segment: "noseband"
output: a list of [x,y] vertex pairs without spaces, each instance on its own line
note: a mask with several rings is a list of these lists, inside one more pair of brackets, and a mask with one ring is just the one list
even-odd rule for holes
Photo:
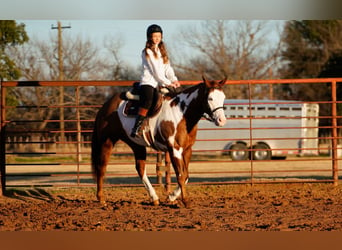
[[[203,117],[207,120],[211,122],[215,122],[214,116],[214,112],[220,109],[226,110],[225,109],[227,108],[223,106],[217,107],[212,110],[211,110],[208,102],[205,102],[204,110],[204,114],[201,116]],[[206,91],[206,96],[208,96],[210,90],[213,89],[218,89],[222,90],[220,89],[222,88],[214,86],[216,87],[212,87]]]
[[203,117],[207,120],[211,122],[215,122],[214,116],[214,112],[220,109],[226,110],[225,109],[227,108],[223,106],[221,106],[217,107],[212,110],[211,109],[208,102],[205,103],[205,104]]
[[214,112],[220,109],[226,110],[225,109],[227,108],[223,106],[217,107],[215,109],[211,110],[208,103],[207,102],[206,109],[207,111],[204,112],[203,117],[207,120],[211,122],[215,122],[214,116]]

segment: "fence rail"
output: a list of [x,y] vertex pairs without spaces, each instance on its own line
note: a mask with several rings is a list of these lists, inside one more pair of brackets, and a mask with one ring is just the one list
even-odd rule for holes
[[[92,126],[95,117],[82,117],[86,110],[97,110],[102,103],[87,103],[81,102],[80,89],[90,87],[130,87],[134,81],[6,81],[1,83],[1,122],[0,155],[1,190],[3,194],[7,187],[30,186],[93,186],[90,168],[90,149]],[[190,183],[266,183],[283,182],[330,182],[337,186],[339,178],[338,173],[341,168],[339,164],[342,148],[339,144],[341,137],[337,121],[342,113],[338,108],[341,101],[336,100],[337,85],[342,83],[342,78],[327,78],[323,79],[295,79],[227,81],[230,85],[243,85],[248,87],[249,101],[253,98],[253,87],[260,84],[267,84],[271,86],[275,84],[331,84],[331,100],[315,100],[309,102],[321,105],[329,105],[331,109],[331,115],[319,115],[319,119],[331,120],[330,125],[319,125],[320,134],[317,138],[320,142],[319,147],[311,149],[320,152],[319,156],[305,157],[290,157],[286,159],[231,161],[226,155],[230,150],[222,150],[221,154],[213,154],[208,150],[195,150],[190,166]],[[72,88],[75,95],[73,100],[67,103],[49,104],[40,106],[23,104],[13,105],[6,103],[8,89],[27,87],[57,88],[62,87]],[[133,165],[132,151],[120,142],[113,150],[113,156],[108,167],[107,185],[138,185],[139,181]],[[45,110],[58,109],[71,110],[72,118],[69,114],[67,119],[57,117],[41,117],[41,119],[11,119],[10,112],[23,112],[30,109]],[[163,167],[161,154],[149,149],[147,170],[156,174],[157,182],[161,182]],[[42,129],[37,126],[30,128],[33,123],[38,124],[45,123],[50,124]],[[197,84],[197,81],[182,81],[183,86]],[[207,139],[208,144],[217,140],[223,140],[227,138],[217,139]],[[58,124],[62,122],[69,125],[64,129]],[[252,135],[253,127],[239,129],[249,130]],[[256,129],[271,130],[270,126]],[[239,119],[263,119],[252,117]],[[258,149],[249,148],[250,153]],[[284,117],[284,122],[290,117]],[[278,140],[286,140],[285,137]]]

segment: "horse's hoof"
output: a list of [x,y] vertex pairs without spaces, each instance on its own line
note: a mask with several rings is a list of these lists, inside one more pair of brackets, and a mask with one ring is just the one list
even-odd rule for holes
[[155,200],[152,202],[154,206],[159,206],[160,204],[159,200]]
[[190,208],[191,206],[191,202],[189,201],[183,201],[185,200],[182,201],[185,207],[186,208]]
[[176,200],[170,200],[168,197],[167,200],[165,202],[166,205],[172,208],[179,208],[179,202],[176,198]]
[[170,201],[172,200],[169,200],[166,202],[170,205],[177,205],[178,203],[178,201],[176,200]]
[[106,201],[102,200],[99,200],[100,205],[104,207],[108,206],[107,205]]

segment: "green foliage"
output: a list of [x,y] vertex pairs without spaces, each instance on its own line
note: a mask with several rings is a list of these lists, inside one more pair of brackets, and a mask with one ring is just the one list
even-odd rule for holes
[[22,44],[28,41],[29,39],[26,33],[24,24],[18,24],[13,20],[0,20],[0,79],[11,80],[18,79],[20,76],[20,71],[15,64],[11,59],[6,53],[6,49],[10,46],[17,46]]
[[[342,77],[342,20],[303,20],[299,21],[290,21],[286,24],[282,38],[285,46],[282,52],[282,59],[284,66],[281,72],[281,78],[313,78],[322,77],[326,78],[333,77]],[[331,101],[331,88],[330,84],[292,84],[291,86],[283,85],[282,93],[291,93],[285,97],[289,99],[305,101]],[[320,116],[331,116],[331,104],[320,104]],[[329,119],[320,119],[320,126],[331,126],[331,120]],[[337,90],[337,97],[340,101],[342,97],[342,86],[338,83]],[[339,106],[337,114],[341,115],[341,110]],[[340,125],[342,121],[338,121]]]
[[331,58],[337,55],[342,56],[342,20],[304,20],[300,21],[290,21],[286,24],[283,35],[284,48],[282,52],[282,60],[287,64],[282,71],[282,78],[311,78],[318,77],[323,70],[327,70],[327,66]]

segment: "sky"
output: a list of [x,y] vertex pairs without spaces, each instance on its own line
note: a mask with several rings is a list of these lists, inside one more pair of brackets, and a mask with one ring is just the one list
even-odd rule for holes
[[[227,20],[270,20],[274,23],[285,22],[282,20],[305,19],[323,19],[342,18],[342,1],[338,0],[168,0],[49,0],[1,0],[0,19],[13,19],[26,24],[26,30],[29,36],[47,40],[52,35],[57,35],[57,31],[50,29],[52,25],[56,26],[59,19],[63,25],[70,25],[72,29],[65,29],[62,34],[81,35],[95,41],[101,47],[105,36],[121,36],[124,44],[121,50],[121,58],[134,66],[141,63],[140,55],[145,43],[145,34],[147,26],[153,23],[159,24],[164,29],[164,40],[167,44],[177,40],[177,29],[188,25],[197,25],[204,20],[222,19]],[[269,39],[276,40],[278,35],[271,31]]]
[[[181,28],[187,25],[197,25],[202,21],[198,20],[118,20],[88,20],[60,20],[63,27],[64,26],[71,26],[71,28],[63,29],[63,34],[73,37],[80,35],[83,38],[89,39],[96,44],[99,48],[103,47],[103,42],[107,37],[115,39],[119,37],[123,43],[120,52],[121,58],[133,66],[141,63],[141,52],[145,45],[146,39],[146,30],[149,25],[156,23],[162,27],[164,34],[164,41],[167,43],[171,43],[173,39],[177,37],[177,31]],[[57,20],[15,20],[19,23],[24,23],[27,34],[32,38],[49,41],[51,37],[57,37],[57,30],[51,28],[52,26],[57,27]]]
[[[123,44],[120,50],[121,59],[133,66],[141,65],[141,52],[145,45],[146,39],[146,30],[149,25],[155,23],[161,26],[163,30],[164,38],[165,43],[171,45],[177,41],[179,30],[184,29],[190,26],[200,26],[205,20],[162,20],[158,19],[154,20],[85,20],[60,20],[63,27],[64,26],[69,26],[72,28],[63,29],[63,34],[73,37],[80,36],[83,38],[89,39],[96,44],[99,48],[103,47],[103,42],[106,37],[115,39],[119,36]],[[51,27],[57,27],[57,20],[19,20],[16,22],[25,24],[25,30],[30,38],[49,41],[51,37],[57,37],[57,30]],[[279,38],[278,27],[282,27],[285,21],[279,20],[269,20],[269,40],[276,42]]]
[[341,18],[341,10],[342,2],[339,0],[168,0],[66,0],[1,0],[0,19],[11,19],[19,17],[22,19],[50,19],[54,20],[59,19],[190,19],[194,20],[205,19],[271,19],[275,20],[296,19],[312,19]]

